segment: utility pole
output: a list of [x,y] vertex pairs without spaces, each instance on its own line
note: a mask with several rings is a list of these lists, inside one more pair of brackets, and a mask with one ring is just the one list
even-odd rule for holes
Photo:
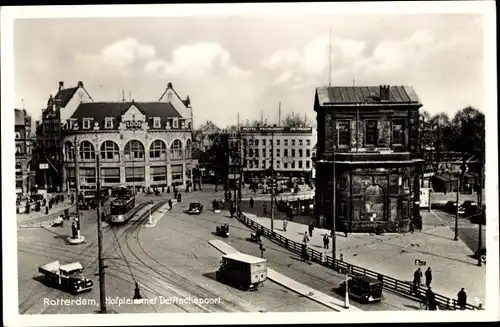
[[100,302],[100,313],[106,313],[107,311],[106,307],[105,282],[104,263],[103,257],[102,234],[102,230],[100,210],[101,203],[100,184],[100,173],[99,156],[99,152],[96,155],[96,165],[97,170],[96,174],[97,190],[96,198],[97,202],[97,218],[98,240],[98,270],[99,280]]
[[336,264],[336,175],[335,154],[334,152],[332,159],[333,172],[333,176],[332,181],[333,179],[332,190],[333,197],[332,200],[332,254],[334,265]]
[[456,204],[455,225],[454,234],[454,241],[458,241],[458,227],[459,209],[459,200],[460,182],[460,177],[458,173],[457,176],[457,185]]
[[274,232],[274,198],[275,192],[274,171],[274,130],[272,130],[271,133],[272,138],[271,139],[271,231]]
[[78,149],[77,141],[77,137],[75,134],[74,139],[74,154],[75,174],[75,181],[76,197],[75,195],[76,201],[76,212],[78,219],[80,219],[79,210],[79,204],[78,206],[79,200],[79,175],[78,158],[77,160],[78,153],[77,149]]

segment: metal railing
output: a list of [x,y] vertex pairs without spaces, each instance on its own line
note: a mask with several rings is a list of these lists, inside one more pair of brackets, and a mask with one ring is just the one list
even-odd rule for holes
[[[425,297],[426,289],[420,286],[415,289],[414,285],[410,283],[393,278],[389,276],[336,259],[334,259],[330,256],[326,256],[321,252],[308,247],[308,250],[311,260],[333,269],[341,273],[347,272],[351,275],[363,275],[383,281],[383,288],[418,301],[425,301]],[[242,214],[238,219],[247,226],[255,230],[261,229],[264,235],[272,241],[295,253],[301,254],[302,250],[302,243],[291,240],[261,225]],[[435,293],[435,299],[439,308],[445,310],[458,310],[459,306],[456,299],[452,299],[442,295]],[[465,307],[466,310],[481,310],[485,308],[467,303]]]

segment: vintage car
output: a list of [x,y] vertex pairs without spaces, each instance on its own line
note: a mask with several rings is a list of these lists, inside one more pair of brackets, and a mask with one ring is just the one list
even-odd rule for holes
[[222,237],[229,237],[229,225],[227,224],[223,224],[221,225],[216,227],[216,235]]
[[260,286],[262,286],[267,277],[267,260],[264,259],[238,252],[222,256],[220,268],[216,272],[216,280],[231,285],[235,286],[244,291],[251,289],[256,289]]
[[484,263],[486,263],[486,248],[481,248],[477,250],[474,255],[474,258],[479,259]]
[[93,288],[93,282],[83,275],[83,266],[78,262],[62,265],[58,261],[54,261],[39,267],[38,268],[39,272],[45,276],[45,281],[47,285],[51,285],[57,287],[57,288],[66,290],[74,294],[89,291]]
[[[456,214],[457,212],[457,202],[455,201],[448,201],[445,206],[445,211],[451,214]],[[462,205],[458,204],[458,214],[461,215],[465,215],[465,211]]]
[[187,211],[188,214],[201,214],[203,210],[203,206],[200,202],[196,201],[189,203],[189,207]]
[[[368,303],[373,302],[380,302],[383,298],[383,288],[382,281],[366,276],[352,276],[348,281],[348,291],[349,297],[355,299],[360,302]],[[343,296],[346,292],[346,282],[342,282],[336,291]]]

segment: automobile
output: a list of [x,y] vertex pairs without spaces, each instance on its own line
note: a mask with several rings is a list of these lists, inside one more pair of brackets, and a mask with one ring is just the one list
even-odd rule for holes
[[468,215],[472,215],[478,213],[480,210],[477,202],[473,201],[467,200],[463,202],[462,206],[464,209],[466,214]]
[[[348,281],[348,293],[350,297],[364,303],[379,302],[384,298],[383,293],[383,288],[382,281],[377,279],[366,276],[352,276]],[[344,280],[339,286],[336,291],[340,294],[345,296],[346,290],[346,283]]]
[[79,262],[75,262],[65,265],[61,265],[59,261],[54,261],[38,267],[39,272],[44,275],[46,284],[54,286],[61,289],[64,289],[74,294],[90,291],[94,283],[83,275],[83,267]]
[[[456,214],[457,212],[457,202],[455,201],[449,201],[446,203],[445,210],[445,211],[452,214]],[[465,211],[462,205],[458,204],[458,214],[461,215],[465,215]]]
[[203,210],[203,205],[199,202],[197,201],[189,203],[189,207],[187,213],[190,214],[201,214]]
[[486,249],[484,248],[479,248],[475,253],[473,257],[477,259],[479,259],[480,258],[483,263],[486,263]]
[[235,253],[223,255],[219,269],[216,272],[216,280],[227,284],[236,286],[240,289],[244,291],[251,289],[256,289],[261,286],[267,278],[267,260],[265,259],[238,252]]

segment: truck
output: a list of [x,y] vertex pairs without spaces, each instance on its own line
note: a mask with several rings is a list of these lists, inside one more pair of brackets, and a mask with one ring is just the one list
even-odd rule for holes
[[38,267],[38,271],[45,276],[45,282],[47,285],[54,286],[61,289],[69,291],[71,293],[76,294],[91,290],[93,286],[93,281],[83,276],[83,267],[79,262],[75,262],[63,265],[60,265],[59,261],[54,261]]
[[216,272],[216,280],[220,282],[226,283],[229,285],[235,286],[244,291],[251,289],[256,289],[260,286],[262,286],[267,277],[267,260],[238,252],[237,253],[227,254],[222,257],[220,268]]

